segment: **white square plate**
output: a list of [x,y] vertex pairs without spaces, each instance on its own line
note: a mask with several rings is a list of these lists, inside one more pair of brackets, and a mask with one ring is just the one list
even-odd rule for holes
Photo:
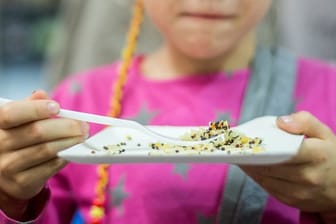
[[[128,128],[118,127],[110,127],[105,129],[88,139],[83,143],[74,146],[59,153],[58,155],[67,160],[79,163],[95,164],[128,163],[154,163],[169,162],[176,163],[180,162],[187,163],[221,163],[244,164],[270,164],[279,163],[287,160],[296,154],[303,140],[303,135],[293,135],[285,132],[276,127],[275,120],[277,118],[269,116],[260,118],[253,120],[259,122],[248,122],[232,129],[240,132],[250,137],[258,137],[262,139],[265,150],[257,153],[249,151],[231,150],[228,154],[228,150],[224,151],[216,150],[213,152],[205,152],[200,154],[187,152],[171,153],[153,153],[154,151],[149,145],[157,141],[151,137],[147,136],[136,130]],[[152,129],[165,135],[178,137],[193,129],[199,129],[199,127],[154,126],[148,126]],[[126,151],[120,154],[114,154],[102,148],[107,145],[118,144],[122,142],[127,144],[121,147]],[[131,141],[127,138],[131,136]]]

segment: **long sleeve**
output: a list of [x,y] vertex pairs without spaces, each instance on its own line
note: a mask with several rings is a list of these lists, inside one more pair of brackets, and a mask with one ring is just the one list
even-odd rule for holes
[[3,224],[47,224],[45,223],[59,224],[70,223],[73,217],[73,215],[76,209],[76,205],[73,199],[73,195],[68,182],[62,172],[60,172],[52,178],[49,182],[48,186],[40,193],[34,198],[30,200],[27,211],[24,221],[20,221],[14,220],[10,218],[0,210],[0,223]]
[[7,216],[4,212],[0,210],[0,223],[3,224],[19,224],[23,223],[28,224],[43,224],[43,214],[46,207],[50,198],[50,191],[48,187],[45,187],[40,193],[29,201],[25,217],[21,217],[23,221],[18,221],[11,218]]
[[44,223],[61,224],[66,223],[70,223],[76,210],[77,205],[76,205],[70,184],[66,177],[65,172],[66,174],[67,167],[50,179],[49,184],[51,191],[51,195],[50,200],[48,204],[42,217]]

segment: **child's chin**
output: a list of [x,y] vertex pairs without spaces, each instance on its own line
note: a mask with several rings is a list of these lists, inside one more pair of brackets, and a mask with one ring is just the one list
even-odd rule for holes
[[228,45],[220,45],[220,46],[206,43],[206,44],[199,42],[193,42],[195,43],[180,45],[180,50],[182,50],[185,54],[191,58],[193,58],[201,60],[205,60],[217,58],[225,54],[230,51],[230,46]]
[[212,50],[214,51],[209,50],[205,51],[204,49],[190,49],[190,51],[186,52],[185,52],[189,57],[194,59],[197,60],[209,60],[217,58],[226,53],[224,52],[226,51],[220,51],[220,52],[217,50]]

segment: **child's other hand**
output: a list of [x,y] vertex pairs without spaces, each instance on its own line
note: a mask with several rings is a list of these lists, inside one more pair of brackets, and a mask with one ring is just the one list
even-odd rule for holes
[[277,123],[280,128],[290,133],[303,134],[307,137],[303,142],[298,154],[289,161],[283,164],[264,166],[242,166],[241,168],[272,195],[281,201],[291,206],[298,208],[303,211],[312,212],[321,212],[336,211],[336,137],[330,129],[310,114],[306,112],[300,112],[292,115],[279,118]]
[[58,113],[60,105],[49,99],[47,94],[42,91],[36,91],[29,99],[9,103],[4,106],[0,107],[0,209],[11,217],[16,218],[23,215],[27,201],[37,195],[42,189],[49,178],[56,173],[66,165],[66,161],[57,157],[57,152],[71,146],[83,141],[88,131],[88,126],[84,123],[68,119],[49,119]]

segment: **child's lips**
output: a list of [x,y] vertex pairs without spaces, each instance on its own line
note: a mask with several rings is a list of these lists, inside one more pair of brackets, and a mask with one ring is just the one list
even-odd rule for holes
[[235,18],[235,16],[233,15],[229,15],[217,13],[200,13],[186,12],[181,14],[182,17],[197,18],[201,19],[214,20],[226,20]]

